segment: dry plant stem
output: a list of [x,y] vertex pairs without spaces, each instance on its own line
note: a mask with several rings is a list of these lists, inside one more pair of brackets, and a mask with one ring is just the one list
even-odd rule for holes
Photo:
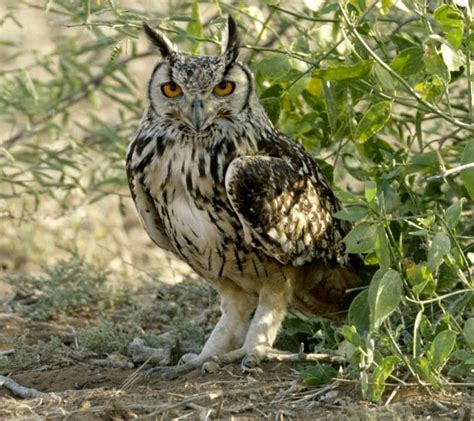
[[156,410],[148,414],[141,417],[141,419],[146,419],[153,418],[162,413],[181,406],[185,406],[190,404],[197,400],[207,399],[212,400],[219,398],[223,394],[221,390],[216,392],[212,392],[193,396],[187,399],[174,403],[169,404],[165,404],[158,406]]
[[41,392],[35,389],[26,387],[21,385],[16,382],[11,378],[3,376],[0,376],[0,386],[4,387],[14,394],[14,395],[23,399],[48,398],[52,396],[48,393]]
[[271,362],[303,362],[305,361],[312,362],[342,363],[347,362],[346,359],[340,356],[333,355],[320,353],[310,353],[308,354],[303,352],[295,353],[289,353],[271,352],[266,356],[265,360]]
[[135,338],[129,346],[132,353],[132,358],[135,363],[142,363],[146,361],[159,365],[165,365],[170,364],[171,356],[171,350],[164,348],[154,348],[145,346],[143,339]]
[[116,368],[133,368],[134,366],[132,362],[126,361],[115,360],[108,358],[104,359],[92,359],[88,361],[90,363],[97,366]]

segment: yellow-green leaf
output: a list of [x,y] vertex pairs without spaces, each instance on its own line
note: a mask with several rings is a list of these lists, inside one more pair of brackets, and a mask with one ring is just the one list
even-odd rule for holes
[[356,129],[355,136],[356,140],[360,143],[364,143],[373,135],[383,129],[389,120],[391,115],[392,103],[388,101],[382,101],[371,106],[361,119]]
[[[461,171],[461,177],[465,187],[471,199],[474,199],[474,167],[472,167]],[[471,140],[466,146],[462,156],[461,165],[474,164],[474,141]]]
[[372,67],[375,62],[372,60],[365,60],[354,65],[346,66],[343,65],[335,67],[331,67],[326,69],[320,69],[313,71],[312,76],[329,81],[339,81],[352,80],[361,78],[370,72]]
[[464,32],[464,16],[458,9],[450,5],[444,4],[439,7],[434,11],[433,16],[438,23],[445,37],[455,49],[459,49],[462,43]]
[[[203,27],[200,20],[199,5],[199,0],[194,0],[192,8],[192,20],[187,27],[187,31],[192,37],[197,38],[203,38]],[[199,48],[199,41],[195,41],[193,48],[193,53],[197,52]]]
[[411,47],[404,50],[393,59],[391,65],[392,69],[398,73],[402,76],[409,76],[413,74],[417,73],[422,70],[424,66],[423,57],[424,52],[423,48],[419,47]]

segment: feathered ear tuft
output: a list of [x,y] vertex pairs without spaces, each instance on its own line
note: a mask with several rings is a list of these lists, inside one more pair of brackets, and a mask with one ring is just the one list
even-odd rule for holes
[[144,21],[143,24],[143,29],[152,45],[158,48],[163,58],[170,56],[175,50],[170,40],[166,37],[153,29]]
[[240,42],[237,25],[235,21],[231,15],[228,15],[227,31],[225,34],[223,42],[223,46],[225,46],[225,50],[224,54],[226,61],[227,66],[231,66],[236,60],[238,56],[239,52]]

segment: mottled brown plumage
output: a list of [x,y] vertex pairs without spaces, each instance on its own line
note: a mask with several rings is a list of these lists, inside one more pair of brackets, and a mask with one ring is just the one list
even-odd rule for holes
[[254,81],[249,69],[237,61],[238,49],[237,27],[230,17],[225,53],[217,57],[188,56],[178,52],[168,40],[145,25],[147,35],[159,49],[163,57],[154,68],[148,87],[149,104],[127,154],[127,174],[132,195],[145,229],[156,244],[178,256],[215,287],[221,296],[222,316],[199,356],[186,364],[194,367],[215,356],[230,360],[246,356],[246,362],[258,362],[271,349],[288,304],[292,304],[302,311],[327,315],[339,311],[346,297],[345,290],[360,284],[341,241],[350,227],[333,216],[341,207],[315,161],[302,147],[275,129],[266,115],[255,93]]

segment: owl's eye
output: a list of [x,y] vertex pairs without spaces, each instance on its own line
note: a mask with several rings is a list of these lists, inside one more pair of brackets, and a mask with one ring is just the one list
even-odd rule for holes
[[183,94],[182,88],[174,82],[167,82],[161,86],[161,89],[163,93],[166,97],[173,98],[177,97]]
[[235,88],[235,83],[230,81],[223,81],[214,87],[213,91],[216,95],[221,96],[226,96],[231,95]]

